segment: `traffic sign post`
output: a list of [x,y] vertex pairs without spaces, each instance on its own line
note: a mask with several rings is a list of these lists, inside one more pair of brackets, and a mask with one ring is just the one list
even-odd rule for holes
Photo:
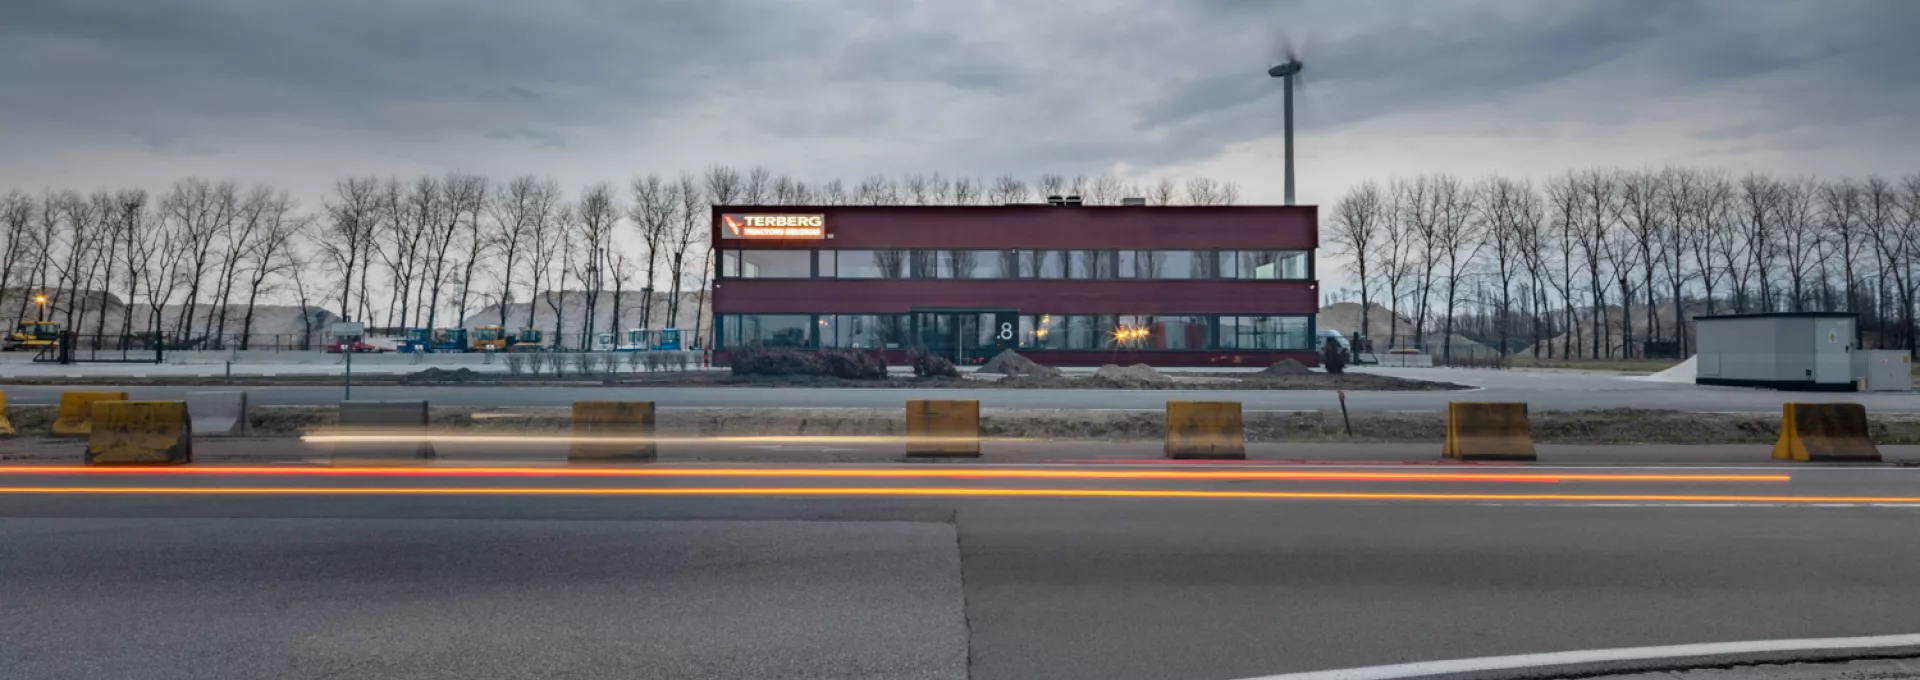
[[[356,350],[364,333],[364,324],[355,322],[340,322],[332,325],[331,331],[335,339],[340,345],[345,356],[344,389],[343,399],[351,399],[351,369],[352,357]],[[351,335],[351,340],[342,341],[342,337]]]

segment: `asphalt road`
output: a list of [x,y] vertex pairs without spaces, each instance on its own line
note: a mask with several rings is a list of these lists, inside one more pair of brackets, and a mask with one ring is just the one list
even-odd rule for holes
[[[792,678],[1243,678],[1273,673],[1502,654],[1702,642],[1920,632],[1919,470],[1895,468],[1452,468],[1156,466],[943,467],[914,466],[652,467],[620,472],[446,474],[437,468],[365,473],[286,465],[284,473],[209,474],[204,466],[159,472],[40,472],[0,465],[0,570],[7,582],[0,664],[21,677]],[[1222,492],[1295,494],[1291,497],[1204,497]],[[1647,476],[1736,475],[1711,482]]]
[[[1314,411],[1340,408],[1333,391],[1217,390],[891,389],[673,388],[603,387],[359,387],[352,390],[356,399],[425,399],[437,406],[499,406],[562,407],[576,400],[652,400],[662,408],[898,408],[906,399],[977,399],[986,408],[1161,410],[1169,398],[1201,400],[1238,400],[1250,411]],[[1573,410],[1619,408],[1666,409],[1697,412],[1778,412],[1785,401],[1840,401],[1860,403],[1874,413],[1920,413],[1920,393],[1802,393],[1639,381],[1601,373],[1454,369],[1393,369],[1380,372],[1400,376],[1448,381],[1477,387],[1468,391],[1349,391],[1348,408],[1363,411],[1442,411],[1449,400],[1525,402],[1534,410]],[[333,405],[344,395],[339,387],[245,387],[255,405]],[[60,386],[5,386],[8,404],[57,404]],[[187,392],[222,389],[215,387],[90,387],[86,389],[126,390],[135,398],[176,399]]]

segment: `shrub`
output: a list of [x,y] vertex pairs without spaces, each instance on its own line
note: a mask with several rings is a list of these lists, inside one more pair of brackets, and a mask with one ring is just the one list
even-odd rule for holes
[[929,353],[923,350],[916,350],[912,358],[911,364],[914,375],[918,377],[959,377],[959,373],[954,365],[944,357]]
[[851,350],[826,350],[821,353],[821,359],[827,374],[838,378],[859,380],[874,379],[884,379],[888,373],[885,362],[877,355]]
[[643,352],[635,351],[625,353],[625,360],[630,372],[638,372],[645,358]]
[[529,371],[532,375],[539,376],[543,373],[548,364],[548,356],[545,352],[536,350],[525,354]]
[[511,375],[518,375],[522,374],[526,367],[526,355],[509,352],[505,354],[504,359],[506,367]]

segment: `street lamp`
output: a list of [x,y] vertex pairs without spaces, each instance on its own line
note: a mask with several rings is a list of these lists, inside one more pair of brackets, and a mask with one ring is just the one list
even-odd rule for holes
[[1270,68],[1268,72],[1269,76],[1283,79],[1285,164],[1284,177],[1284,205],[1295,205],[1294,157],[1293,134],[1293,98],[1294,78],[1303,70],[1303,62],[1289,54],[1286,62]]
[[44,321],[46,316],[46,308],[48,300],[44,293],[39,293],[33,298],[39,307],[39,311],[37,319]]

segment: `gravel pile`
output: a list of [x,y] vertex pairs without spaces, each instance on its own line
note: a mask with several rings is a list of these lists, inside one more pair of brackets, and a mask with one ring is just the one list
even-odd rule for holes
[[1124,367],[1113,364],[1105,365],[1096,370],[1092,380],[1123,384],[1136,384],[1149,383],[1153,384],[1174,382],[1172,378],[1154,369],[1148,365],[1143,363]]
[[978,373],[1001,374],[1009,376],[1046,377],[1058,377],[1064,374],[1059,369],[1038,364],[1020,355],[1012,350],[1005,350],[976,369]]
[[407,375],[400,380],[404,383],[476,382],[481,381],[500,381],[501,376],[478,372],[464,367],[451,370],[434,367]]
[[1277,362],[1259,372],[1260,375],[1273,376],[1295,376],[1308,375],[1312,373],[1310,369],[1294,359],[1288,358]]

